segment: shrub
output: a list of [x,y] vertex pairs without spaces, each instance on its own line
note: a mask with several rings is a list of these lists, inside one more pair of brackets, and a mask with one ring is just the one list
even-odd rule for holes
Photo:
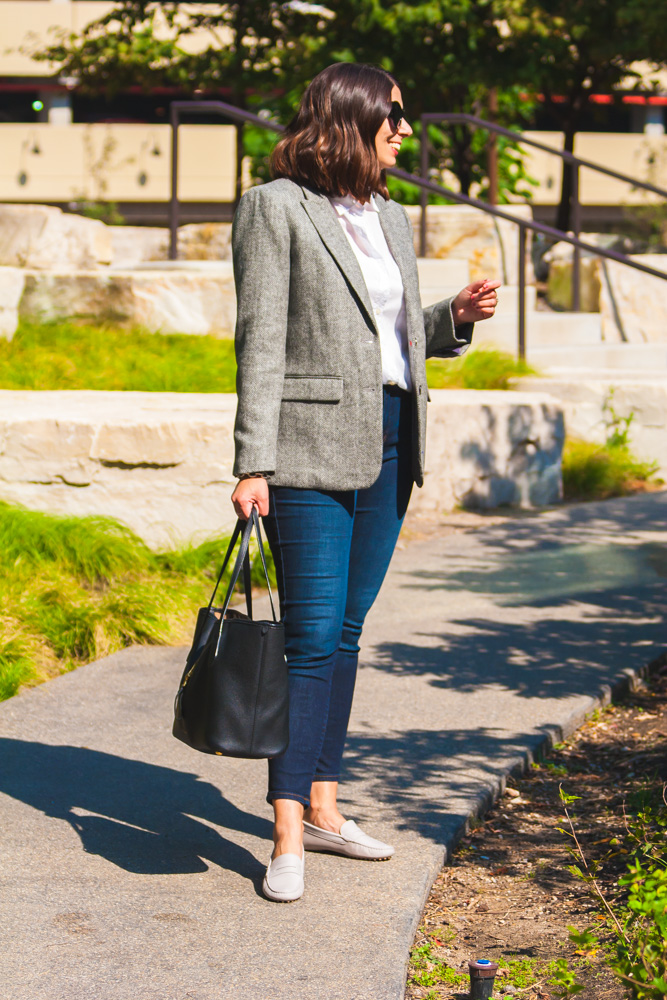
[[588,500],[622,496],[648,488],[661,482],[657,477],[657,464],[638,460],[625,443],[616,444],[612,442],[600,444],[574,439],[567,439],[563,450],[562,467],[564,498],[568,500]]

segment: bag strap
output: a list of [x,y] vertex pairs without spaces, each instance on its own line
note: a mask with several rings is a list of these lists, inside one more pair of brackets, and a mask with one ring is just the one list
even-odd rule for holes
[[249,546],[252,533],[254,528],[257,539],[260,556],[268,591],[273,621],[277,621],[275,609],[268,573],[259,519],[256,507],[253,506],[250,518],[245,522],[239,519],[235,528],[208,607],[210,611],[219,585],[239,536],[241,534],[241,542],[230,578],[221,611],[223,620],[225,615],[240,573],[243,567],[245,593],[248,615],[252,620],[251,574]]

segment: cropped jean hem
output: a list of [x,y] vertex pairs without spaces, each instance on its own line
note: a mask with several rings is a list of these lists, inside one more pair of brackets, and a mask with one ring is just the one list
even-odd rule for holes
[[276,799],[285,799],[297,801],[306,807],[310,805],[310,798],[302,796],[297,793],[278,791],[273,790],[268,793],[266,799],[267,802],[271,803]]
[[313,782],[336,782],[340,781],[340,774],[322,774],[316,773],[313,778]]

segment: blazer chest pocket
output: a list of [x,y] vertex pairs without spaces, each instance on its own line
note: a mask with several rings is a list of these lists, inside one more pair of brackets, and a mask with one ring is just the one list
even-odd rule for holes
[[333,403],[340,402],[343,392],[343,377],[337,376],[285,375],[282,396],[282,401]]

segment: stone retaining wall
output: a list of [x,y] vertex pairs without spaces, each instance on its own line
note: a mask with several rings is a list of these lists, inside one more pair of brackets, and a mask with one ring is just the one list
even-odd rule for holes
[[[36,509],[77,514],[107,514],[123,520],[154,546],[206,536],[231,529],[235,519],[229,499],[232,487],[234,395],[74,391],[58,392],[0,391],[0,497]],[[563,439],[563,418],[559,404],[543,393],[453,391],[435,390],[429,412],[426,484],[413,495],[414,509],[447,510],[458,504],[487,508],[503,503],[531,507],[557,502],[561,494],[560,461]]]

